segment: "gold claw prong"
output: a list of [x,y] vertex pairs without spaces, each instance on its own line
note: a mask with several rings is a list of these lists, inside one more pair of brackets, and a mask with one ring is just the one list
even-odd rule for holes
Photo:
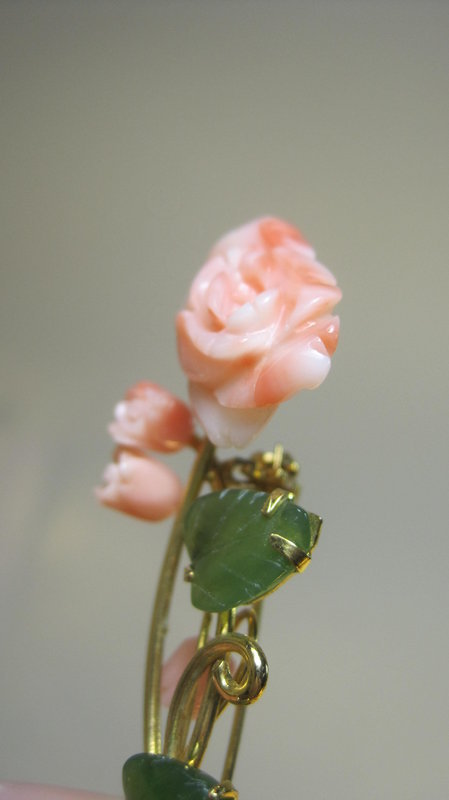
[[294,566],[296,571],[300,573],[306,569],[311,559],[311,555],[300,548],[293,542],[280,534],[274,533],[270,533],[270,541],[273,547],[282,553]]
[[225,780],[220,784],[214,787],[209,791],[208,796],[209,800],[238,800],[239,795],[237,790],[233,786],[229,780]]
[[284,447],[280,444],[276,444],[274,448],[273,455],[273,469],[277,471],[281,468],[284,456]]
[[188,566],[184,568],[184,581],[187,582],[192,582],[192,581],[194,577],[194,573],[193,569],[191,565]]
[[267,517],[272,517],[280,507],[288,500],[294,500],[294,493],[278,487],[276,488],[270,493],[261,510],[262,514]]
[[319,537],[323,520],[320,516],[309,512],[308,516],[309,516],[310,525],[311,533],[311,551],[315,548],[318,542]]

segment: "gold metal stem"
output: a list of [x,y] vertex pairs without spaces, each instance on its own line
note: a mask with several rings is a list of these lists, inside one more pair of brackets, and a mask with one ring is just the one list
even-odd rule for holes
[[[197,681],[203,673],[213,667],[213,681],[216,691],[210,686],[211,691],[207,690],[191,740],[187,746],[187,761],[192,766],[199,767],[216,715],[216,703],[221,698],[235,705],[247,705],[256,701],[265,688],[268,676],[268,667],[266,658],[261,648],[255,641],[240,633],[228,633],[211,639],[196,653],[187,666],[176,688],[169,710],[165,740],[165,753],[172,757],[177,757],[180,730],[185,730],[185,711],[191,696],[196,690]],[[226,668],[227,657],[234,653],[242,659],[241,669],[235,679]]]
[[[244,724],[246,716],[247,706],[237,706],[234,711],[234,715],[230,735],[229,741],[222,773],[221,781],[232,781],[238,754]],[[252,608],[244,609],[240,611],[236,618],[236,626],[238,627],[241,621],[248,619],[249,626],[248,630],[248,634],[252,639],[257,639],[258,629],[260,627],[263,605],[263,599],[255,602]]]
[[246,706],[237,706],[234,711],[234,715],[229,742],[222,774],[221,781],[232,780],[238,753],[246,712]]
[[183,541],[183,523],[185,515],[191,504],[198,494],[207,474],[214,451],[214,446],[205,438],[193,468],[183,501],[173,526],[161,571],[157,588],[148,645],[145,678],[144,707],[144,751],[151,753],[161,753],[162,745],[160,714],[160,687],[164,642],[167,629],[167,624],[174,584],[179,564]]
[[[196,692],[193,692],[183,706],[183,714],[179,722],[177,734],[176,749],[170,754],[174,757],[186,761],[186,745],[190,724],[192,723],[194,706],[196,701]],[[200,650],[207,643],[212,616],[210,613],[204,613],[197,644],[197,650]],[[164,751],[166,752],[165,746]]]

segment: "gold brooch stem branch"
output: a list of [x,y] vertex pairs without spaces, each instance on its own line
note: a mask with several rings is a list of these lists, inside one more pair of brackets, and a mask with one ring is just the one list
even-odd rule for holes
[[[235,707],[232,725],[221,778],[221,782],[232,781],[234,772],[246,714],[247,706],[243,705]],[[255,601],[254,606],[241,609],[236,616],[235,628],[238,628],[242,621],[248,621],[248,636],[256,640],[261,619],[263,604],[263,600]]]
[[208,472],[215,448],[206,438],[199,451],[181,507],[176,518],[168,544],[158,583],[148,644],[145,681],[144,706],[144,748],[146,752],[161,753],[162,744],[160,713],[160,687],[164,642],[167,629],[167,621],[183,543],[183,523],[184,517],[191,504],[198,494]]
[[[239,706],[252,703],[259,697],[266,685],[268,670],[266,659],[260,646],[254,641],[249,640],[247,636],[239,633],[228,633],[211,639],[202,649],[197,652],[186,668],[179,682],[172,700],[168,716],[165,745],[165,751],[169,756],[176,757],[180,743],[179,737],[180,729],[184,729],[184,713],[191,694],[195,692],[198,678],[214,664],[213,679],[203,701],[203,712],[198,719],[190,742],[186,749],[188,754],[187,763],[197,767],[201,761],[216,715],[220,697],[226,701]],[[227,659],[233,653],[242,658],[242,670],[238,672],[237,680],[231,677],[226,669],[220,670],[218,665],[225,664]]]
[[234,714],[230,736],[221,778],[222,783],[226,780],[231,781],[234,773],[240,743],[246,714],[246,706],[237,706],[234,711]]
[[[211,671],[209,671],[205,692],[191,736],[189,749],[184,752],[183,757],[189,765],[199,766],[204,755],[216,718],[226,705],[226,703],[217,692]],[[216,636],[233,633],[236,615],[235,608],[217,615]]]
[[[193,718],[193,714],[196,698],[196,691],[189,694],[188,700],[184,703],[182,715],[178,724],[177,742],[169,745],[176,750],[171,753],[173,757],[186,761],[187,760],[186,749],[186,742],[191,722]],[[197,643],[197,651],[204,647],[208,639],[210,626],[212,618],[211,613],[205,613],[203,617]]]

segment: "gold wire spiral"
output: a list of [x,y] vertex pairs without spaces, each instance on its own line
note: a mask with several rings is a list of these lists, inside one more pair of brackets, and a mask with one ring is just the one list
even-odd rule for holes
[[[258,642],[243,634],[234,632],[215,637],[207,642],[195,655],[185,670],[179,682],[171,703],[168,719],[164,751],[170,756],[184,760],[192,766],[198,766],[202,758],[216,717],[225,704],[247,705],[255,701],[264,690],[268,675],[268,667],[266,658]],[[190,741],[186,744],[186,735],[190,721],[191,700],[195,693],[199,678],[207,669],[211,669],[212,681],[209,682]],[[232,675],[229,665],[229,659],[232,654],[239,656],[242,662],[235,675]]]

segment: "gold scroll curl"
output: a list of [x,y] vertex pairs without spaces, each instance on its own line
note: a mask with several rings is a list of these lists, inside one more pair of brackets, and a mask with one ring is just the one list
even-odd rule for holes
[[[239,632],[232,632],[219,635],[211,639],[198,650],[186,668],[177,686],[170,706],[167,724],[164,750],[167,755],[184,761],[193,766],[199,765],[207,745],[215,719],[225,705],[229,703],[238,706],[245,706],[255,702],[262,693],[266,685],[268,676],[268,664],[263,650],[253,638]],[[191,718],[190,710],[200,677],[207,669],[212,672],[201,707],[189,741],[187,739]],[[233,676],[229,663],[232,655],[240,657],[241,663]]]

